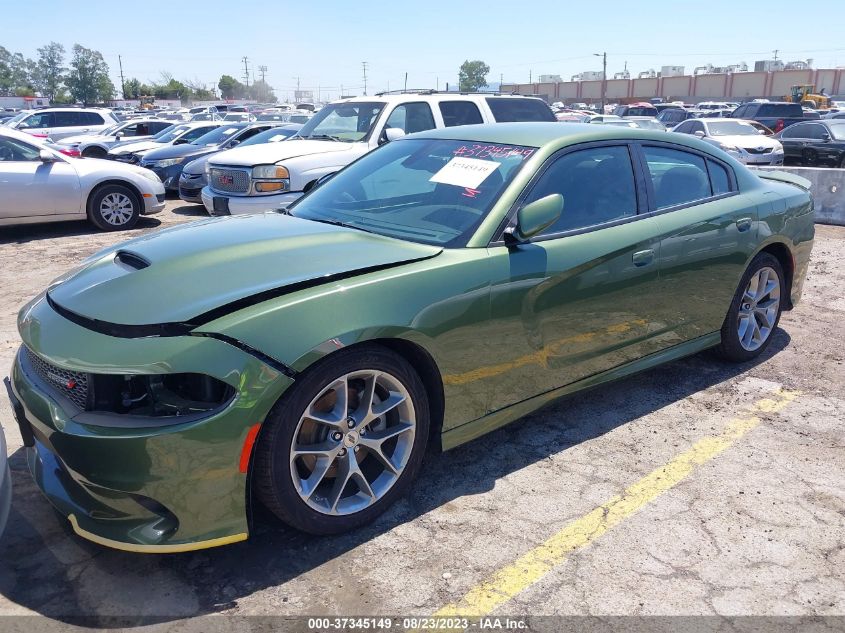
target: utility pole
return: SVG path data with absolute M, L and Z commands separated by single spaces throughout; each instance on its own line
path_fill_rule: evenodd
M 607 56 L 606 51 L 602 53 L 594 53 L 593 55 L 598 57 L 602 57 L 603 63 L 603 67 L 601 89 L 601 112 L 604 113 L 604 109 L 606 97 L 607 78 L 606 67 Z
M 242 59 L 244 66 L 244 74 L 243 76 L 245 81 L 245 85 L 248 86 L 249 84 L 249 76 L 248 59 L 245 55 Z
M 121 82 L 121 93 L 124 101 L 126 100 L 125 85 L 124 75 L 123 73 L 121 56 L 119 54 L 119 62 Z
M 261 78 L 262 83 L 265 82 L 265 75 L 268 69 L 269 68 L 265 65 L 260 65 L 258 68 Z
M 776 49 L 773 51 L 774 55 L 774 61 L 777 61 L 778 57 L 778 50 L 780 49 Z
M 363 74 L 363 84 L 364 82 L 363 91 L 363 95 L 367 97 L 367 70 L 368 62 L 364 61 L 362 62 Z
M 529 83 L 533 83 L 533 71 L 531 70 L 529 70 Z
M 405 72 L 404 89 L 405 92 L 407 92 L 407 88 L 408 74 L 409 73 Z

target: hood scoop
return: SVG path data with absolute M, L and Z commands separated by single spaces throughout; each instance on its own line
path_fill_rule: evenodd
M 141 270 L 150 266 L 150 262 L 139 254 L 124 250 L 119 250 L 115 253 L 114 262 L 118 265 L 130 270 Z

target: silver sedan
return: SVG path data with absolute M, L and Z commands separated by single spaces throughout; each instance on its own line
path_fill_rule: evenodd
M 9 129 L 0 129 L 0 226 L 15 224 L 87 219 L 100 229 L 108 231 L 131 228 L 137 221 L 140 215 L 157 213 L 163 209 L 165 202 L 165 189 L 158 176 L 147 169 L 100 159 L 76 159 L 61 154 L 29 135 Z

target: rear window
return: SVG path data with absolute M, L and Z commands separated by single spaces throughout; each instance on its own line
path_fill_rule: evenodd
M 488 97 L 486 100 L 497 122 L 520 122 L 533 121 L 556 122 L 556 118 L 547 104 L 539 99 L 521 98 L 504 98 Z
M 801 105 L 796 103 L 769 103 L 767 104 L 761 104 L 757 113 L 758 117 L 784 117 L 803 118 L 804 114 Z
M 655 108 L 651 107 L 641 106 L 635 106 L 628 108 L 626 115 L 624 116 L 642 116 L 653 117 L 657 116 L 658 112 Z
M 483 122 L 479 109 L 474 103 L 466 101 L 443 101 L 438 105 L 446 127 L 474 124 L 479 124 Z

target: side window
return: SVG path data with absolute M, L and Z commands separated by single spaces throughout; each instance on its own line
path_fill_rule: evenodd
M 435 124 L 430 106 L 424 102 L 418 102 L 399 105 L 392 111 L 384 127 L 399 128 L 409 134 L 435 128 Z
M 152 122 L 149 124 L 150 130 L 150 134 L 156 134 L 160 132 L 166 128 L 171 126 L 173 124 L 169 122 Z
M 102 116 L 97 113 L 93 112 L 82 112 L 81 115 L 82 125 L 103 125 L 105 122 Z
M 84 123 L 83 113 L 75 112 L 60 111 L 53 114 L 55 118 L 54 127 L 75 127 L 82 126 Z
M 5 137 L 0 137 L 0 163 L 5 162 L 35 161 L 39 160 L 39 150 L 31 146 L 16 139 Z
M 254 136 L 259 133 L 266 131 L 269 128 L 259 127 L 254 127 L 243 131 L 243 133 L 235 139 L 240 143 L 241 143 Z
M 488 97 L 486 101 L 493 115 L 496 122 L 525 122 L 529 121 L 550 122 L 555 122 L 556 118 L 547 104 L 542 100 L 535 98 L 493 97 Z
M 444 101 L 439 104 L 440 111 L 446 127 L 474 124 L 479 124 L 483 122 L 482 117 L 478 108 L 474 103 L 466 101 Z
M 711 195 L 710 185 L 704 159 L 700 156 L 683 151 L 661 147 L 643 146 L 643 150 L 653 186 L 655 198 L 654 207 L 660 209 L 704 199 Z
M 23 120 L 19 126 L 20 129 L 32 129 L 53 127 L 53 113 L 36 113 Z
M 692 121 L 691 124 L 691 133 L 699 132 L 705 132 L 706 134 L 706 131 L 703 124 L 699 121 Z
M 730 185 L 730 181 L 727 170 L 726 168 L 712 160 L 708 160 L 707 164 L 710 175 L 711 185 L 712 185 L 713 195 L 718 195 L 728 193 L 732 190 Z
M 545 170 L 531 190 L 525 203 L 537 200 L 554 193 L 560 193 L 564 199 L 564 209 L 558 221 L 544 232 L 548 234 L 588 227 L 635 215 L 637 211 L 636 192 L 633 169 L 628 149 L 624 146 L 608 146 L 581 150 L 569 153 L 559 158 Z
M 811 124 L 805 127 L 808 127 L 806 138 L 817 140 L 821 140 L 827 132 L 826 128 L 819 124 Z
M 123 127 L 120 131 L 124 137 L 133 137 L 138 135 L 137 130 L 139 124 L 134 124 Z
M 692 125 L 692 121 L 685 121 L 672 131 L 686 134 L 690 134 L 693 132 Z
M 748 110 L 748 106 L 741 106 L 732 112 L 732 118 L 745 118 L 746 114 Z
M 808 138 L 807 134 L 809 125 L 802 123 L 794 124 L 786 128 L 781 134 L 782 138 Z

